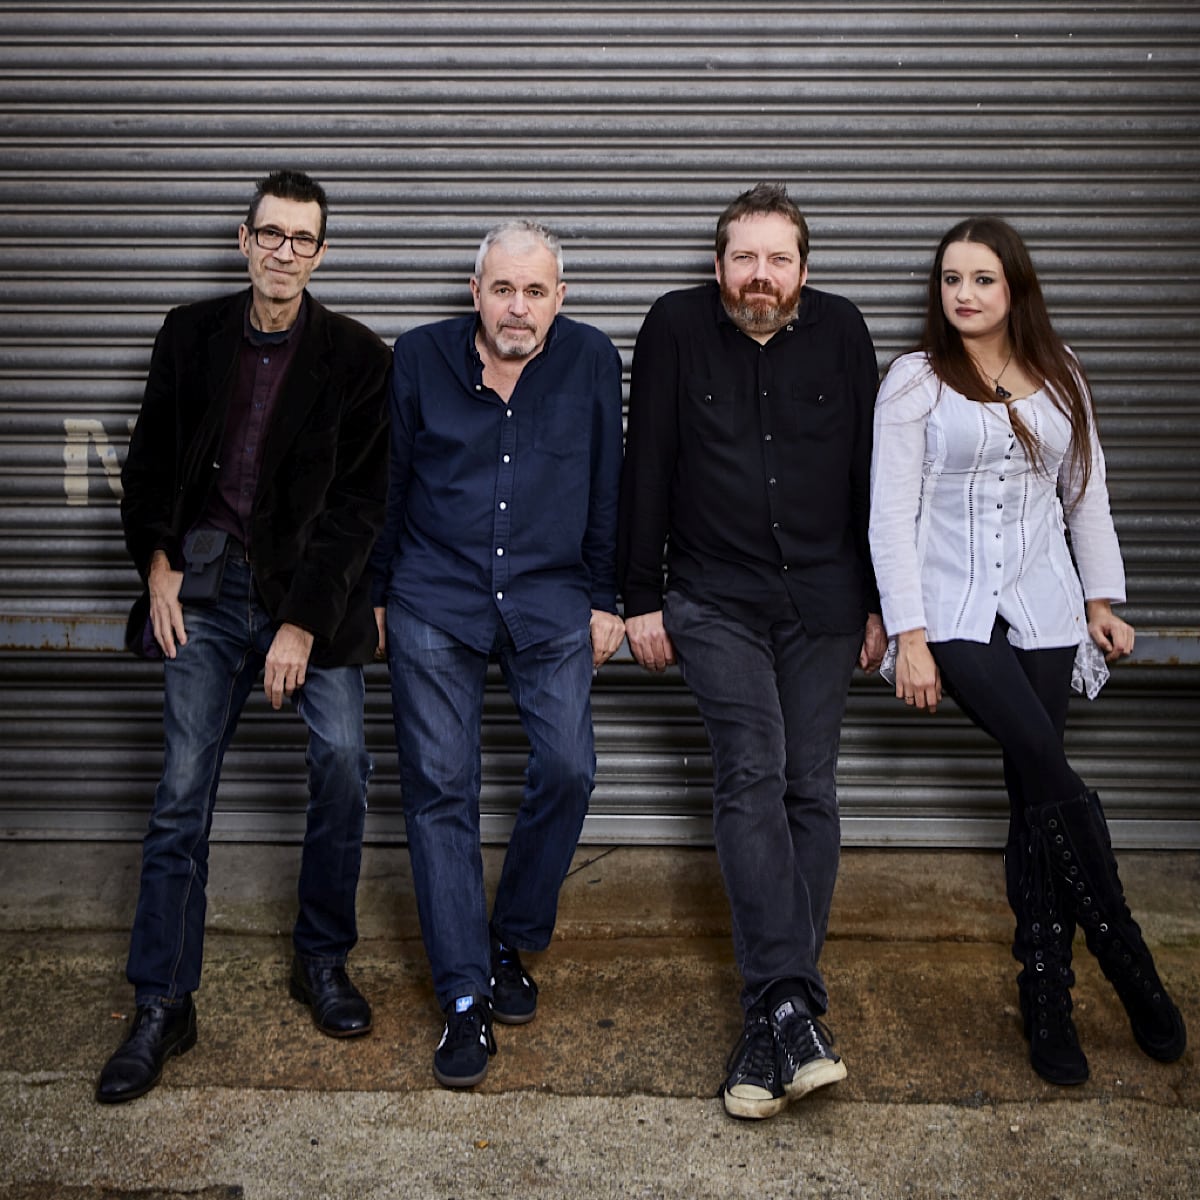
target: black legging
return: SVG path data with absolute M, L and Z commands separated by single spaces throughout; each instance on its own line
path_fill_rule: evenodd
M 999 743 L 1003 751 L 1005 775 L 1014 823 L 1022 816 L 1026 806 L 1071 799 L 1085 792 L 1085 785 L 1070 767 L 1064 752 L 1063 739 L 1076 647 L 1060 647 L 1041 650 L 1019 650 L 1006 641 L 1007 624 L 998 617 L 988 644 L 961 640 L 929 643 L 931 651 L 941 673 L 944 688 L 971 720 Z

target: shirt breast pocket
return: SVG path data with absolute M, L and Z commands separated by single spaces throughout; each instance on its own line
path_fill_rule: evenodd
M 701 377 L 692 377 L 686 380 L 685 395 L 687 410 L 683 423 L 693 431 L 702 440 L 726 440 L 735 434 L 738 411 L 736 399 L 731 390 L 712 379 Z
M 556 459 L 570 460 L 587 459 L 590 450 L 591 424 L 590 406 L 587 398 L 577 393 L 557 392 L 538 396 L 534 411 L 532 434 L 532 445 L 539 453 L 546 454 Z
M 786 434 L 809 441 L 816 440 L 825 441 L 834 438 L 845 423 L 845 393 L 843 385 L 833 382 L 804 382 L 793 384 L 789 401 L 783 408 L 780 419 Z

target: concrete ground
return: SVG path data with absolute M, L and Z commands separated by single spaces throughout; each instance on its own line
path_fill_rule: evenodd
M 449 1093 L 433 1084 L 429 1061 L 441 1027 L 417 930 L 405 850 L 368 847 L 360 896 L 361 941 L 351 971 L 376 1008 L 371 1036 L 343 1043 L 323 1037 L 285 990 L 298 851 L 293 847 L 218 845 L 213 850 L 208 939 L 197 1048 L 169 1064 L 162 1085 L 137 1103 L 102 1108 L 91 1097 L 97 1070 L 126 1030 L 131 1001 L 122 966 L 136 888 L 139 847 L 121 844 L 0 842 L 0 1195 L 9 1200 L 233 1200 L 514 1197 L 712 1197 L 1179 1198 L 1200 1196 L 1200 1082 L 1194 1049 L 1167 1067 L 1138 1052 L 1117 999 L 1079 942 L 1075 1012 L 1092 1079 L 1076 1089 L 1047 1086 L 1030 1070 L 1020 1032 L 999 855 L 956 851 L 847 850 L 823 963 L 832 998 L 829 1017 L 849 1078 L 761 1124 L 729 1120 L 716 1096 L 740 1022 L 725 900 L 711 850 L 582 847 L 563 893 L 558 935 L 549 952 L 527 958 L 543 990 L 536 1022 L 496 1030 L 500 1048 L 485 1082 L 471 1093 Z M 1122 854 L 1126 891 L 1195 1038 L 1200 1038 L 1200 852 Z M 488 872 L 494 879 L 500 852 L 488 850 Z

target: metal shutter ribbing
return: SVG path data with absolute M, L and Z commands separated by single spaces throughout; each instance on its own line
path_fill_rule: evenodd
M 912 336 L 931 247 L 953 219 L 980 210 L 1009 216 L 1029 238 L 1061 330 L 1082 356 L 1095 384 L 1130 583 L 1130 614 L 1142 628 L 1199 626 L 1195 382 L 1198 377 L 1200 17 L 1192 4 L 808 5 L 804 4 L 563 4 L 498 13 L 481 4 L 299 4 L 267 16 L 246 3 L 163 6 L 0 4 L 0 278 L 0 595 L 5 627 L 0 821 L 13 833 L 123 834 L 139 830 L 159 760 L 157 671 L 108 652 L 134 582 L 121 547 L 112 486 L 156 330 L 168 306 L 240 284 L 244 268 L 231 240 L 253 179 L 274 165 L 300 164 L 328 185 L 334 205 L 330 256 L 315 280 L 318 295 L 390 337 L 409 325 L 461 309 L 472 252 L 483 227 L 510 212 L 540 215 L 566 237 L 571 313 L 609 331 L 627 358 L 643 312 L 660 292 L 705 276 L 714 215 L 733 194 L 758 178 L 784 179 L 812 219 L 814 284 L 849 295 L 865 312 L 884 362 Z M 915 722 L 874 683 L 853 692 L 840 775 L 848 841 L 994 841 L 1003 806 L 994 754 L 976 733 L 952 718 Z M 1195 735 L 1200 684 L 1196 667 L 1146 664 L 1123 668 L 1100 704 L 1075 706 L 1071 743 L 1081 771 L 1102 788 L 1121 837 L 1145 844 L 1200 842 Z M 601 774 L 587 836 L 623 839 L 706 837 L 707 751 L 686 692 L 619 663 L 603 672 L 596 696 Z M 225 772 L 218 836 L 291 836 L 298 824 L 297 729 L 252 707 Z M 485 755 L 487 827 L 501 833 L 520 779 L 520 735 L 499 692 L 489 701 Z M 373 671 L 368 722 L 379 769 L 371 798 L 374 836 L 400 832 L 384 678 Z

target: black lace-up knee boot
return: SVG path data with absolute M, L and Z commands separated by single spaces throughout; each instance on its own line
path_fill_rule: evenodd
M 1152 956 L 1126 902 L 1102 809 L 1096 793 L 1086 793 L 1067 801 L 1038 807 L 1031 814 L 1036 841 L 1041 840 L 1060 884 L 1060 893 L 1069 898 L 1089 946 L 1125 1008 L 1135 1040 L 1146 1054 L 1164 1063 L 1178 1060 L 1186 1046 L 1186 1029 L 1181 1015 L 1158 976 Z
M 1024 1033 L 1030 1044 L 1030 1063 L 1041 1078 L 1058 1085 L 1074 1085 L 1088 1080 L 1088 1062 L 1080 1046 L 1072 1016 L 1071 988 L 1076 980 L 1070 966 L 1075 917 L 1061 911 L 1056 898 L 1055 878 L 1043 849 L 1035 855 L 1033 841 L 1027 832 L 1006 848 L 1005 868 L 1008 897 L 1017 921 L 1012 953 L 1022 967 L 1017 980 Z

